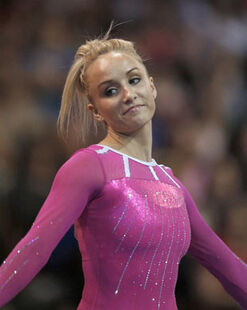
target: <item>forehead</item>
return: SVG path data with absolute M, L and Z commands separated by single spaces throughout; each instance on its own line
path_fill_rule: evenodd
M 100 56 L 87 67 L 86 73 L 88 82 L 93 82 L 91 81 L 97 82 L 103 79 L 111 79 L 118 76 L 118 75 L 125 74 L 132 68 L 136 68 L 139 70 L 144 71 L 144 65 L 142 64 L 133 56 L 119 52 L 110 52 Z

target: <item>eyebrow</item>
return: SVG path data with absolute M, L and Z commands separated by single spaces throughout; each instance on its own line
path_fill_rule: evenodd
M 108 80 L 101 82 L 98 86 L 98 88 L 105 84 L 107 84 L 113 82 L 113 80 L 111 79 L 109 80 Z M 132 68 L 125 73 L 128 74 L 133 71 L 135 70 L 139 70 L 138 69 L 139 68 L 135 67 Z

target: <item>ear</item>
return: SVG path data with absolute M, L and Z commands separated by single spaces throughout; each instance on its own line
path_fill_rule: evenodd
M 93 104 L 91 103 L 89 103 L 88 106 L 88 108 L 93 114 L 94 119 L 98 121 L 103 121 L 103 118 L 98 112 L 95 108 Z
M 154 83 L 153 77 L 148 78 L 150 79 L 150 84 L 153 94 L 154 99 L 156 99 L 157 95 L 157 91 L 155 86 Z

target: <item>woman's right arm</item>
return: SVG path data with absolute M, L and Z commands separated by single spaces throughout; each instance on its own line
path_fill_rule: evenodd
M 22 238 L 0 267 L 0 307 L 4 305 L 20 292 L 33 278 L 47 262 L 52 252 L 65 234 L 81 214 L 89 201 L 99 194 L 104 184 L 104 174 L 97 155 L 93 150 L 83 149 L 78 151 L 59 169 L 54 180 L 49 194 L 35 220 L 31 228 L 23 239 Z

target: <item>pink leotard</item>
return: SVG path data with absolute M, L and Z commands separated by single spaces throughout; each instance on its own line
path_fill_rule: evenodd
M 2 264 L 0 270 L 0 306 L 4 305 L 26 286 L 46 263 L 57 244 L 73 224 L 81 253 L 85 282 L 81 301 L 77 310 L 134 310 L 138 309 L 157 310 L 177 310 L 175 295 L 174 294 L 180 260 L 188 252 L 201 264 L 217 277 L 226 290 L 243 308 L 247 310 L 247 267 L 208 226 L 199 213 L 190 195 L 183 185 L 174 177 L 170 168 L 157 164 L 154 160 L 147 162 L 138 160 L 105 146 L 93 145 L 75 152 L 66 163 L 59 169 L 47 198 L 28 233 L 17 245 Z

